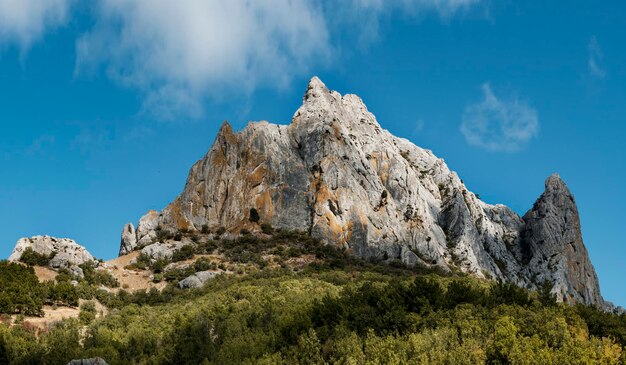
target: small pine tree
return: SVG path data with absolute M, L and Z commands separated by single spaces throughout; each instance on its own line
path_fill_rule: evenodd
M 553 285 L 547 280 L 545 280 L 542 284 L 539 289 L 539 301 L 545 306 L 552 306 L 556 305 L 556 295 L 551 292 Z

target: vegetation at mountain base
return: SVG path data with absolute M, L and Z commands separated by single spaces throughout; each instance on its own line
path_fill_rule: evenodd
M 43 315 L 42 309 L 44 305 L 68 306 L 73 307 L 78 306 L 79 299 L 92 299 L 99 290 L 99 286 L 118 287 L 120 283 L 108 272 L 94 269 L 92 264 L 80 265 L 84 273 L 84 278 L 80 280 L 72 275 L 66 270 L 61 270 L 54 281 L 39 282 L 33 267 L 17 263 L 11 263 L 4 261 L 0 261 L 0 313 L 7 314 L 18 314 L 30 316 L 39 316 Z M 77 280 L 77 285 L 72 285 L 71 280 Z
M 0 364 L 63 364 L 74 358 L 102 357 L 110 364 L 511 364 L 626 364 L 626 317 L 603 312 L 591 307 L 557 304 L 546 284 L 538 291 L 531 291 L 506 283 L 485 281 L 458 273 L 443 273 L 355 259 L 344 252 L 321 244 L 304 233 L 278 231 L 269 240 L 247 235 L 234 240 L 200 240 L 193 253 L 219 252 L 229 265 L 246 263 L 246 273 L 217 276 L 200 289 L 182 290 L 175 285 L 178 279 L 173 276 L 164 290 L 106 292 L 84 280 L 73 288 L 80 299 L 97 299 L 111 310 L 108 315 L 96 319 L 93 301 L 82 304 L 79 319 L 64 320 L 43 331 L 35 331 L 22 316 L 0 325 Z M 17 264 L 0 263 L 1 296 L 12 284 L 14 290 L 27 279 L 38 298 L 44 298 L 46 283 L 38 284 L 32 268 Z M 189 265 L 190 270 L 201 271 L 217 263 L 202 256 Z M 313 258 L 307 266 L 295 269 L 281 263 L 308 255 Z M 94 284 L 103 280 L 91 279 Z

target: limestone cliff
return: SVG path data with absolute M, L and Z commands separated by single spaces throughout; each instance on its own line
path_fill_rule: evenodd
M 395 137 L 381 127 L 359 97 L 330 91 L 318 78 L 313 78 L 290 125 L 278 125 L 265 122 L 251 123 L 240 132 L 234 133 L 229 124 L 224 122 L 208 154 L 192 167 L 183 192 L 161 212 L 151 211 L 140 220 L 136 230 L 130 224 L 123 229 L 121 253 L 156 242 L 158 228 L 172 230 L 200 230 L 204 226 L 214 231 L 222 227 L 234 234 L 243 228 L 259 232 L 259 223 L 269 223 L 278 228 L 305 230 L 329 244 L 343 246 L 355 255 L 366 258 L 398 259 L 409 265 L 435 266 L 445 270 L 455 268 L 480 277 L 510 281 L 533 289 L 548 279 L 554 286 L 554 292 L 560 300 L 602 305 L 597 279 L 582 241 L 578 216 L 572 195 L 559 178 L 550 176 L 546 184 L 546 191 L 524 219 L 505 206 L 486 204 L 466 188 L 457 175 L 449 169 L 442 159 L 402 138 Z M 251 208 L 259 212 L 260 222 L 252 222 L 249 218 Z

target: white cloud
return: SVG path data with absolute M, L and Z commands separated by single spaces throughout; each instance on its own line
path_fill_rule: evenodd
M 386 11 L 399 9 L 400 10 L 415 13 L 422 11 L 428 11 L 432 10 L 436 11 L 443 16 L 449 16 L 460 10 L 469 8 L 472 5 L 479 3 L 482 0 L 352 0 L 353 4 L 358 7 L 376 10 L 377 11 Z
M 522 148 L 528 141 L 539 133 L 539 123 L 537 112 L 525 102 L 516 98 L 509 100 L 500 100 L 493 92 L 489 84 L 484 84 L 482 88 L 484 95 L 484 101 L 469 106 L 465 109 L 462 120 L 461 131 L 469 144 L 493 151 L 516 151 Z
M 600 65 L 603 58 L 603 54 L 600 46 L 595 35 L 590 40 L 588 44 L 588 54 L 589 52 L 588 61 L 588 65 L 589 73 L 594 77 L 602 79 L 606 77 L 606 72 Z
M 206 97 L 218 98 L 230 90 L 247 93 L 265 81 L 273 86 L 284 85 L 296 74 L 308 70 L 308 66 L 319 63 L 327 58 L 329 51 L 328 33 L 322 11 L 311 2 L 302 0 L 213 1 L 189 0 L 170 1 L 166 0 L 102 0 L 96 12 L 97 22 L 93 30 L 77 41 L 77 72 L 81 73 L 104 64 L 109 76 L 125 85 L 138 88 L 146 92 L 145 108 L 173 116 L 182 114 L 196 116 L 201 112 L 201 100 Z
M 357 33 L 358 40 L 361 48 L 365 48 L 373 42 L 381 37 L 380 32 L 380 27 L 381 19 L 388 17 L 395 13 L 399 13 L 404 16 L 415 17 L 419 17 L 429 13 L 435 12 L 444 20 L 448 20 L 457 13 L 461 13 L 482 2 L 484 0 L 347 0 L 342 2 L 338 5 L 332 1 L 332 13 L 337 13 L 337 17 L 328 17 L 335 20 L 335 25 L 343 26 L 350 31 Z
M 0 45 L 3 43 L 14 43 L 18 45 L 22 51 L 26 51 L 35 42 L 43 35 L 46 30 L 53 29 L 66 23 L 70 0 L 0 0 Z
M 76 72 L 80 75 L 104 69 L 110 77 L 123 85 L 141 90 L 144 95 L 143 111 L 151 113 L 162 119 L 197 118 L 202 116 L 204 102 L 249 92 L 266 84 L 271 88 L 286 86 L 293 77 L 310 74 L 311 69 L 329 62 L 344 45 L 338 44 L 339 34 L 345 32 L 357 32 L 357 37 L 368 42 L 373 39 L 372 32 L 376 34 L 380 17 L 395 11 L 416 14 L 431 10 L 445 18 L 481 0 L 352 0 L 346 2 L 298 0 L 178 0 L 100 0 L 94 11 L 96 21 L 93 29 L 78 40 Z

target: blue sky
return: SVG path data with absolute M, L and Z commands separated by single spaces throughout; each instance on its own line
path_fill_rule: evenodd
M 626 203 L 623 183 L 626 173 L 626 2 L 580 2 L 452 0 L 352 0 L 343 2 L 271 1 L 146 1 L 0 0 L 0 257 L 7 257 L 19 237 L 45 234 L 75 238 L 97 256 L 107 259 L 116 256 L 123 223 L 137 221 L 148 209 L 161 209 L 182 190 L 189 167 L 208 150 L 223 119 L 239 130 L 251 119 L 287 123 L 299 105 L 309 77 L 317 74 L 331 89 L 360 95 L 384 128 L 442 156 L 471 189 L 489 203 L 504 203 L 522 215 L 543 191 L 543 182 L 550 173 L 558 171 L 576 196 L 581 216 L 584 239 L 600 279 L 604 297 L 625 306 L 622 278 L 626 276 L 626 248 L 621 231 Z

